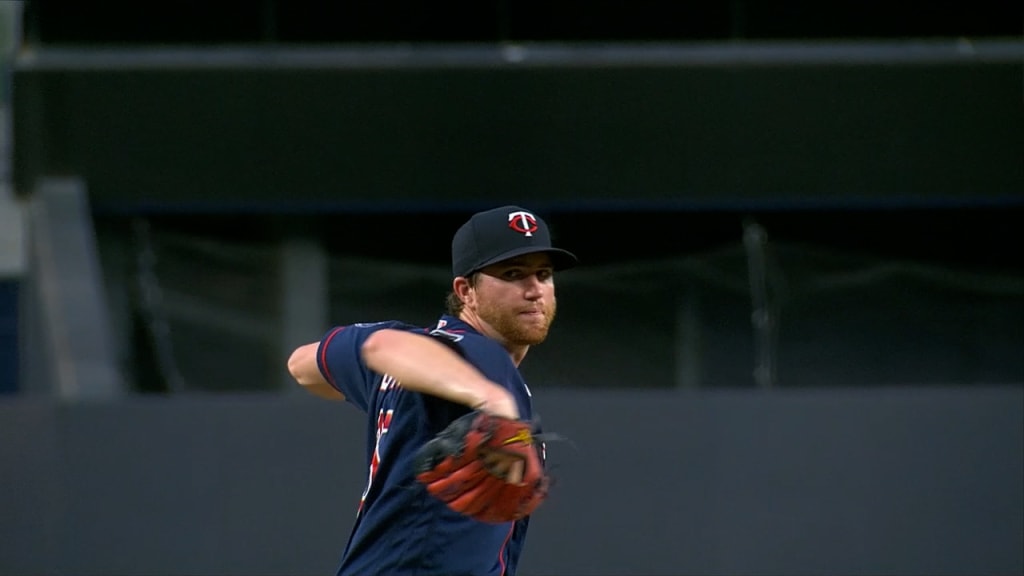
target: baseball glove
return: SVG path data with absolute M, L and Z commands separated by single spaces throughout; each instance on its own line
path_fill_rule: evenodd
M 417 451 L 416 478 L 431 494 L 444 502 L 453 510 L 482 522 L 501 523 L 520 519 L 532 513 L 546 498 L 550 481 L 545 472 L 537 443 L 528 423 L 477 411 L 458 418 Z M 507 465 L 510 461 L 521 462 L 522 477 L 520 482 L 511 482 L 493 462 L 500 461 Z

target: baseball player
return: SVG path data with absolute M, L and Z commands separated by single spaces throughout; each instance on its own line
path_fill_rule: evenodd
M 333 327 L 320 340 L 298 347 L 289 358 L 288 368 L 295 380 L 309 392 L 328 399 L 346 400 L 367 414 L 366 461 L 368 478 L 337 575 L 514 575 L 527 533 L 530 512 L 544 494 L 501 496 L 504 487 L 543 486 L 527 458 L 510 456 L 501 450 L 480 449 L 481 461 L 454 473 L 457 458 L 467 459 L 466 426 L 452 432 L 456 422 L 469 422 L 466 415 L 483 414 L 523 423 L 533 420 L 530 390 L 517 369 L 531 346 L 544 341 L 556 312 L 554 272 L 576 266 L 577 258 L 570 252 L 552 246 L 547 223 L 530 211 L 514 205 L 478 212 L 457 230 L 452 241 L 452 287 L 446 311 L 433 326 L 421 327 L 394 320 Z M 537 454 L 543 470 L 543 444 L 530 441 L 530 433 L 519 431 L 492 446 L 511 446 L 522 440 L 524 453 Z M 421 480 L 428 477 L 462 485 L 430 490 Z M 480 492 L 484 476 L 499 478 L 497 487 Z M 478 514 L 497 500 L 500 510 L 487 516 Z M 434 447 L 433 456 L 424 460 L 424 447 Z M 440 467 L 437 450 L 447 451 Z M 480 435 L 483 425 L 467 424 Z

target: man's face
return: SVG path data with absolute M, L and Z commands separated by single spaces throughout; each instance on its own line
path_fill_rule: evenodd
M 556 302 L 552 263 L 548 254 L 540 252 L 516 257 L 488 266 L 482 270 L 473 289 L 476 296 L 473 307 L 477 316 L 492 329 L 505 344 L 517 346 L 529 346 L 543 342 L 556 314 Z

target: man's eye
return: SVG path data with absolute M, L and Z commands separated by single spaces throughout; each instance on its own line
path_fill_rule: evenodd
M 553 273 L 551 270 L 546 269 L 538 270 L 534 272 L 528 272 L 522 269 L 508 269 L 500 274 L 501 278 L 509 281 L 522 279 L 532 275 L 535 275 L 540 281 L 545 281 L 552 277 Z

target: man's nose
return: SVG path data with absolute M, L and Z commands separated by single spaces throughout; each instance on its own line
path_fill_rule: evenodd
M 542 295 L 543 281 L 536 275 L 531 275 L 524 279 L 525 285 L 525 296 L 530 299 L 537 299 Z

